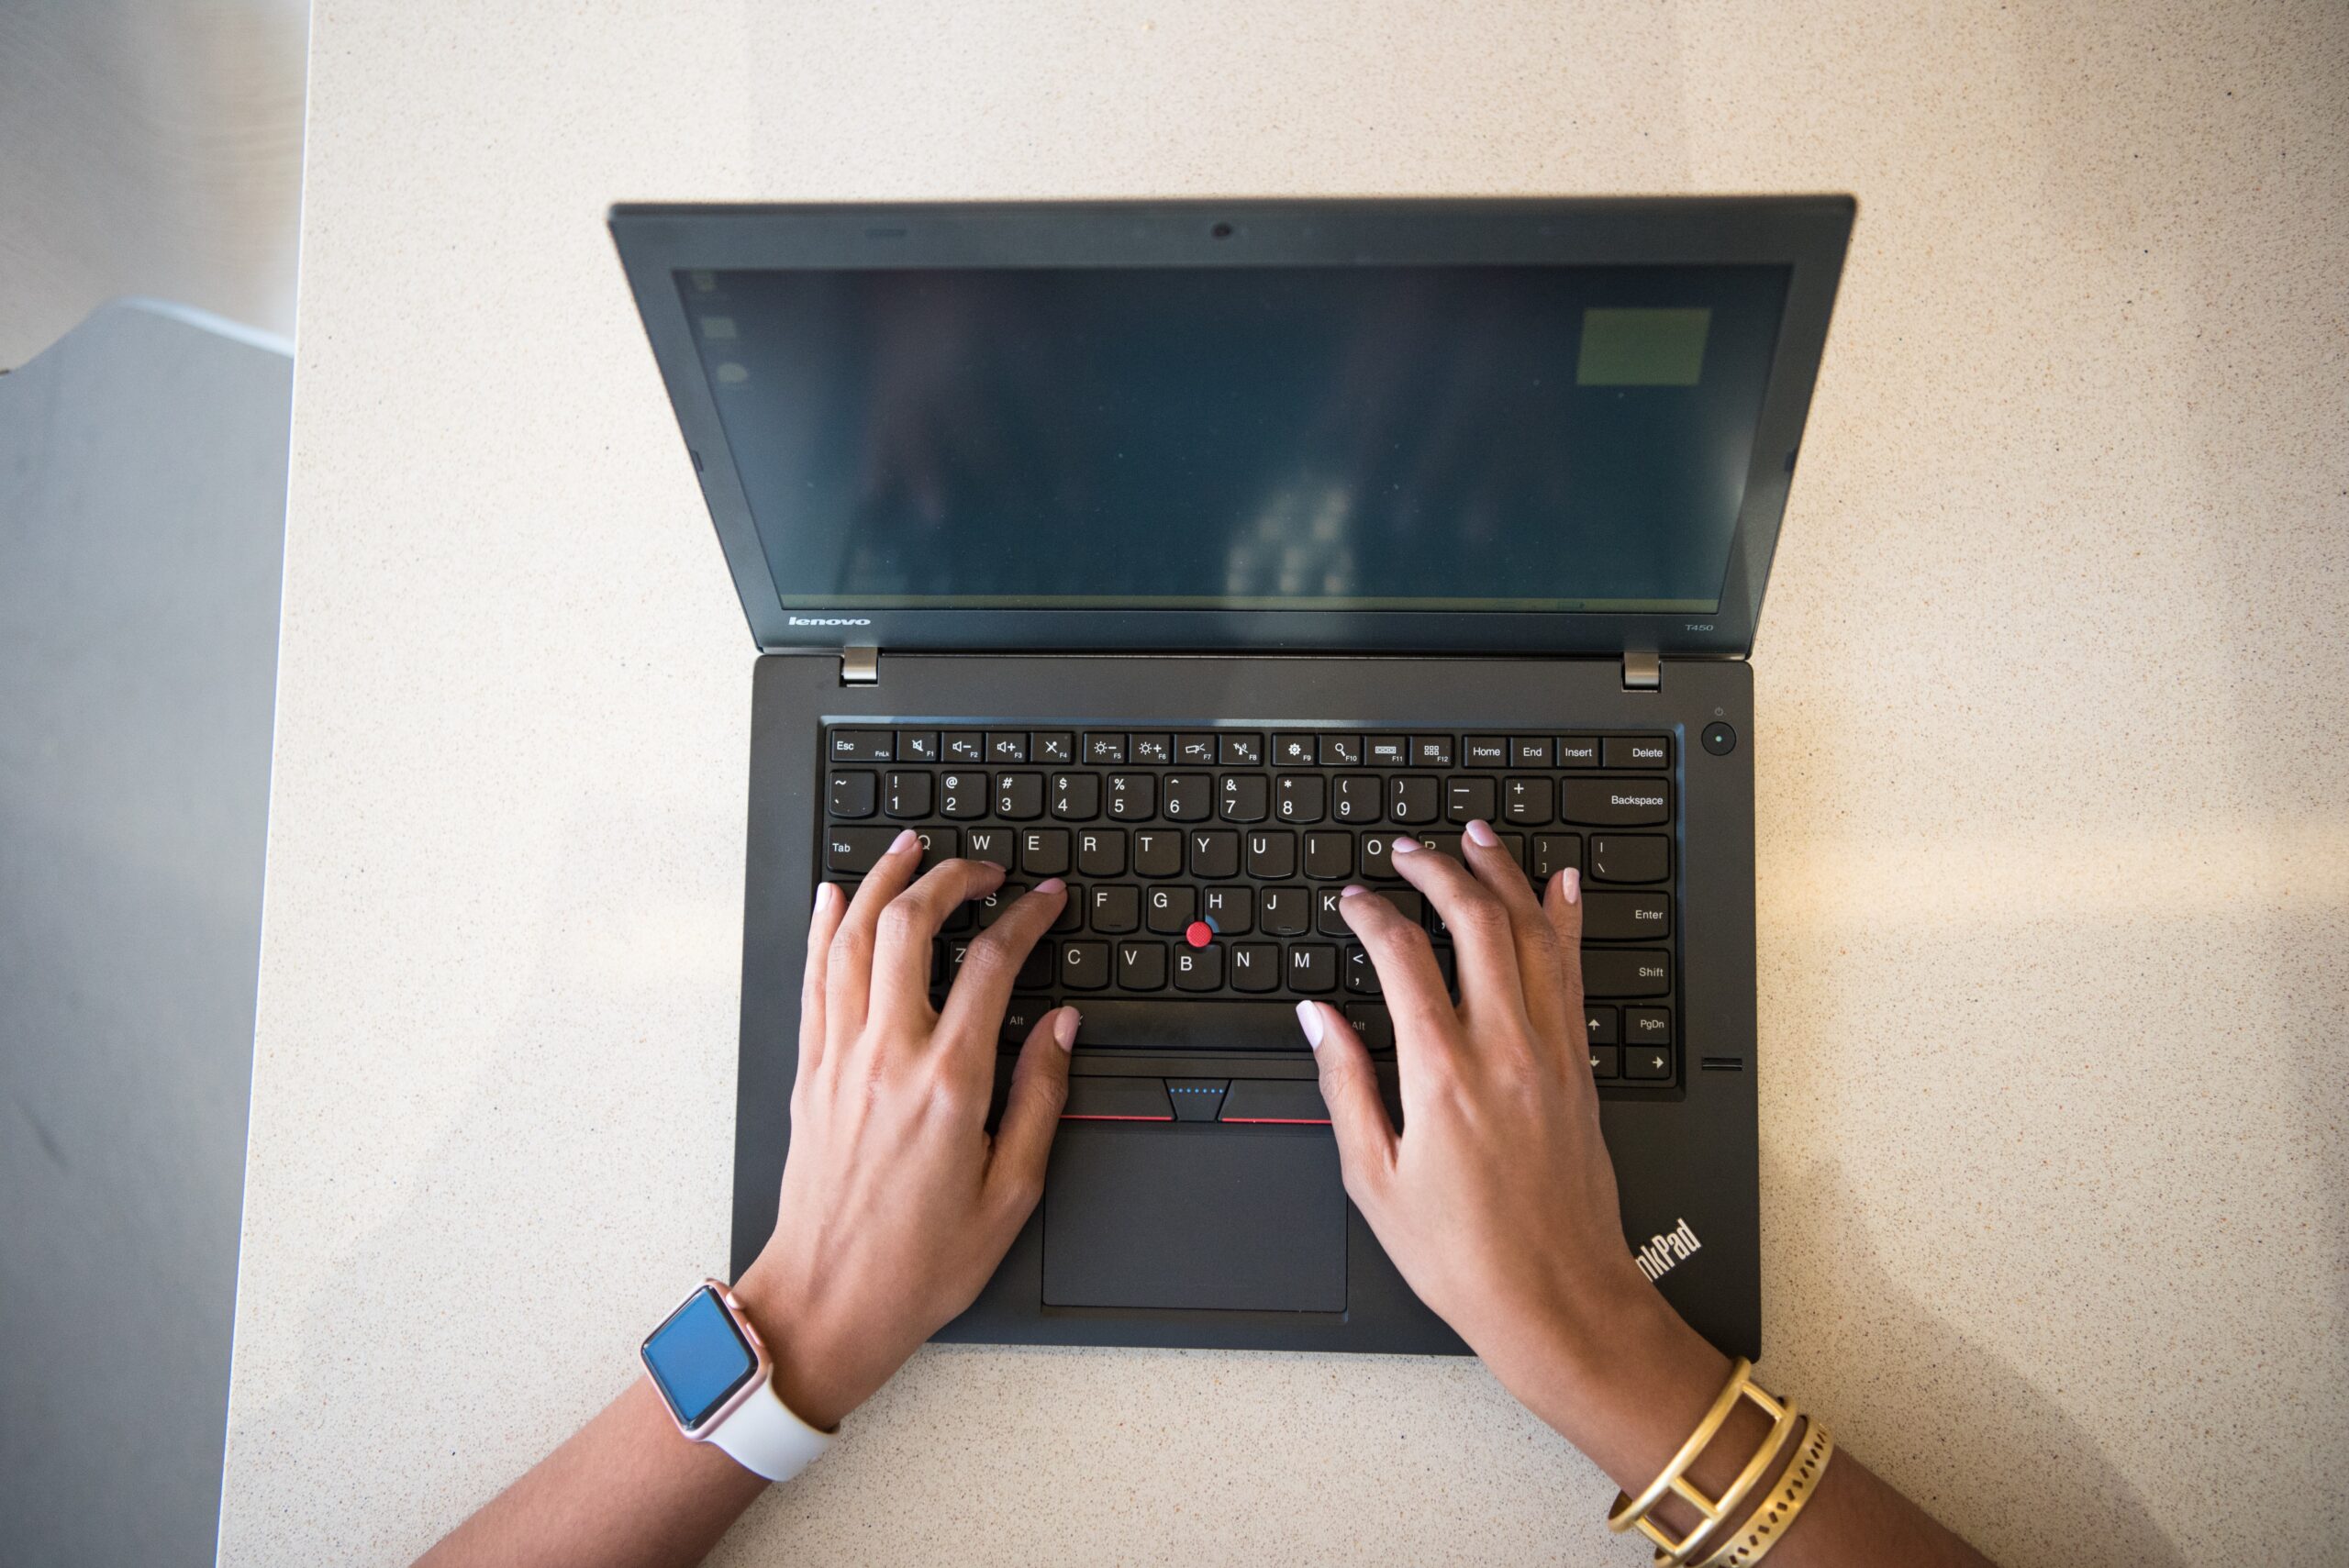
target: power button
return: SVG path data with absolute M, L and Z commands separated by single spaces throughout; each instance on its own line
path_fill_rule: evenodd
M 1737 742 L 1736 733 L 1732 727 L 1723 722 L 1716 722 L 1703 728 L 1700 735 L 1700 743 L 1709 753 L 1718 756 L 1727 755 L 1735 749 Z

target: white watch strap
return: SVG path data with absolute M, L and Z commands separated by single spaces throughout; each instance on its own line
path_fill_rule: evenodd
M 829 1448 L 832 1438 L 801 1419 L 784 1404 L 768 1381 L 728 1415 L 707 1438 L 748 1469 L 772 1482 L 784 1482 L 796 1475 Z

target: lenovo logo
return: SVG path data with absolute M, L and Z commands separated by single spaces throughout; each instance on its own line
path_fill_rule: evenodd
M 1682 1218 L 1673 1231 L 1653 1236 L 1647 1244 L 1635 1249 L 1635 1260 L 1642 1271 L 1651 1282 L 1658 1280 L 1680 1262 L 1692 1255 L 1702 1247 L 1686 1219 Z
M 787 616 L 787 624 L 794 627 L 865 627 L 873 624 L 870 618 L 863 617 L 803 617 L 796 616 Z

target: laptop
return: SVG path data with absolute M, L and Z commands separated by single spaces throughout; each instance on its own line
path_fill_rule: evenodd
M 941 995 L 972 937 L 1028 884 L 1064 877 L 1067 912 L 1023 968 L 1003 1029 L 998 1087 L 1034 1018 L 1065 1002 L 1085 1015 L 1043 1199 L 989 1284 L 943 1340 L 1434 1353 L 1464 1347 L 1411 1293 L 1348 1200 L 1295 1003 L 1333 1001 L 1367 1042 L 1397 1118 L 1395 1039 L 1375 973 L 1335 909 L 1340 888 L 1359 880 L 1425 922 L 1449 969 L 1442 926 L 1392 870 L 1397 832 L 1455 854 L 1464 822 L 1487 818 L 1536 882 L 1565 865 L 1583 873 L 1589 1058 L 1631 1249 L 1678 1311 L 1725 1352 L 1760 1354 L 1751 646 L 1854 210 L 1846 196 L 1567 200 L 1335 200 L 902 206 L 615 206 L 610 227 L 755 642 L 733 1239 L 738 1273 L 773 1229 L 796 1063 L 798 961 L 816 882 L 855 883 L 901 828 L 918 829 L 931 861 L 960 854 L 1004 865 L 1005 889 L 941 935 L 932 979 Z

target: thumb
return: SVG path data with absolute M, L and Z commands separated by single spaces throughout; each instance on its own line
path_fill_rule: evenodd
M 1013 1224 L 1022 1223 L 1041 1195 L 1048 1156 L 1067 1096 L 1071 1051 L 1082 1018 L 1076 1007 L 1053 1008 L 1035 1023 L 1021 1050 L 995 1140 L 987 1183 L 990 1193 L 1013 1212 Z
M 1299 1021 L 1315 1053 L 1320 1088 L 1338 1145 L 1347 1189 L 1360 1203 L 1363 1181 L 1379 1177 L 1393 1167 L 1397 1138 L 1382 1100 L 1367 1048 L 1336 1006 L 1309 1001 L 1297 1004 Z

